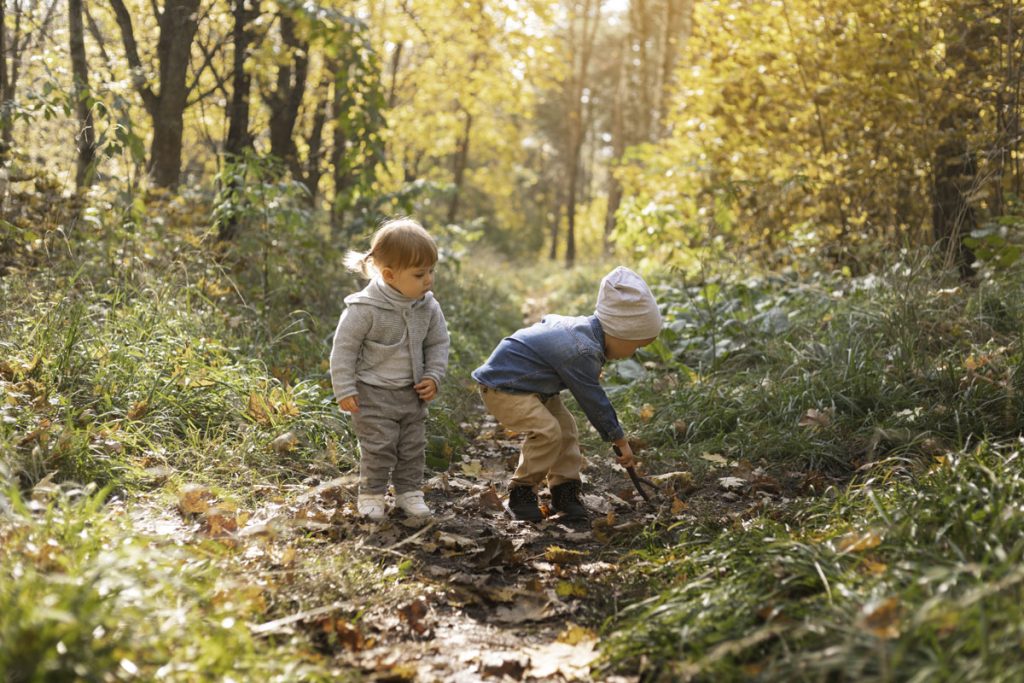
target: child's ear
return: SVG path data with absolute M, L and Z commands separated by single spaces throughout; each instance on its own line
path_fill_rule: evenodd
M 390 267 L 385 267 L 381 269 L 381 275 L 384 282 L 389 284 L 393 282 L 395 278 L 394 272 Z

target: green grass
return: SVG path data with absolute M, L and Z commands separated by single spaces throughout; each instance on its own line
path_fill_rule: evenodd
M 659 406 L 650 424 L 631 419 L 632 429 L 651 436 L 656 466 L 702 470 L 701 454 L 710 452 L 758 465 L 782 479 L 786 472 L 823 470 L 839 482 L 820 495 L 742 512 L 732 525 L 685 522 L 662 530 L 663 546 L 638 550 L 632 572 L 651 597 L 632 605 L 606 622 L 603 671 L 640 671 L 646 680 L 1019 680 L 1024 673 L 1020 560 L 1024 549 L 1020 455 L 1024 418 L 1019 387 L 1024 323 L 1019 272 L 955 289 L 928 270 L 893 273 L 877 289 L 852 291 L 843 281 L 832 281 L 835 293 L 788 312 L 792 323 L 775 334 L 747 334 L 740 349 L 712 359 L 692 338 L 669 338 L 670 362 L 682 366 L 669 392 L 652 393 L 663 377 L 657 370 L 625 395 L 633 406 L 657 399 Z M 727 324 L 705 319 L 706 337 L 740 336 L 745 320 Z M 741 311 L 748 287 L 737 293 L 725 286 L 723 296 Z M 684 438 L 665 427 L 680 418 L 689 424 Z M 802 420 L 812 408 L 827 415 L 816 420 Z
M 1011 269 L 963 286 L 920 259 L 895 265 L 881 277 L 853 280 L 840 275 L 688 278 L 672 270 L 648 275 L 667 313 L 667 328 L 657 343 L 606 369 L 606 382 L 626 431 L 647 443 L 640 457 L 652 471 L 692 470 L 709 514 L 653 523 L 609 549 L 621 561 L 615 584 L 589 605 L 590 618 L 603 624 L 599 673 L 639 673 L 647 680 L 1019 680 L 1024 674 L 1020 557 L 1024 554 L 1020 437 L 1024 432 L 1024 275 Z M 248 627 L 330 600 L 366 600 L 410 589 L 314 537 L 302 539 L 292 584 L 251 591 L 238 582 L 260 579 L 265 566 L 249 565 L 227 543 L 169 544 L 150 539 L 123 511 L 143 498 L 171 507 L 181 487 L 199 483 L 243 510 L 352 470 L 356 462 L 355 440 L 332 400 L 325 358 L 343 296 L 357 287 L 328 236 L 272 223 L 225 251 L 203 241 L 202 211 L 171 204 L 162 223 L 137 215 L 132 229 L 116 227 L 117 214 L 102 215 L 62 252 L 28 258 L 0 281 L 0 571 L 0 668 L 19 681 L 130 674 L 187 681 L 241 671 L 252 680 L 338 679 L 352 673 L 334 669 L 308 635 L 255 639 Z M 494 262 L 446 246 L 437 289 L 453 338 L 449 373 L 429 425 L 432 449 L 459 451 L 479 403 L 469 374 L 528 313 L 590 314 L 605 263 L 566 272 L 541 262 L 496 279 Z M 771 504 L 721 504 L 706 454 L 763 470 L 781 489 Z M 274 438 L 295 433 L 294 449 L 274 449 Z M 607 447 L 586 431 L 589 452 L 606 454 Z

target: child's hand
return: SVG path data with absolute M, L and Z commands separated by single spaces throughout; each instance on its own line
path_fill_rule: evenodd
M 437 384 L 432 378 L 426 378 L 414 385 L 414 389 L 417 393 L 420 399 L 426 402 L 433 400 L 437 395 Z
M 357 395 L 352 395 L 338 400 L 339 407 L 343 412 L 355 413 L 359 412 L 358 397 Z
M 623 439 L 615 442 L 614 443 L 618 457 L 618 463 L 624 467 L 636 467 L 638 463 L 635 458 L 632 450 L 627 440 Z

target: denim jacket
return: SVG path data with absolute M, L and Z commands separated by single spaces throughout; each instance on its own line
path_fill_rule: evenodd
M 480 384 L 493 389 L 510 393 L 534 393 L 546 400 L 566 389 L 574 396 L 590 422 L 606 442 L 623 437 L 624 433 L 614 409 L 599 382 L 600 373 L 606 360 L 604 349 L 604 332 L 596 316 L 569 317 L 549 314 L 538 323 L 519 330 L 501 341 L 486 362 L 472 373 L 472 377 Z

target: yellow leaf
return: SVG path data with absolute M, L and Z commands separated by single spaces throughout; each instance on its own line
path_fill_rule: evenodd
M 641 408 L 638 414 L 639 417 L 642 422 L 647 423 L 652 419 L 655 413 L 655 409 L 653 405 L 649 403 L 645 403 Z
M 584 598 L 588 596 L 588 592 L 585 586 L 569 581 L 562 580 L 557 583 L 555 591 L 560 598 L 569 598 L 571 597 Z
M 587 557 L 583 552 L 563 548 L 556 546 L 549 546 L 546 550 L 545 555 L 545 559 L 549 562 L 556 564 L 581 564 Z
M 687 504 L 679 498 L 674 496 L 672 500 L 671 507 L 671 511 L 673 515 L 679 515 L 688 508 Z
M 149 403 L 148 399 L 143 399 L 138 401 L 132 405 L 127 414 L 127 418 L 130 420 L 137 420 L 142 418 L 148 411 Z
M 838 540 L 837 547 L 838 552 L 843 553 L 849 553 L 862 552 L 879 546 L 883 539 L 877 530 L 871 529 L 863 531 L 857 531 L 851 532 L 845 535 Z

